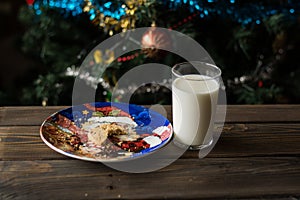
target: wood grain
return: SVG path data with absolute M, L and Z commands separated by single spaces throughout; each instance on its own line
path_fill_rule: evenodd
M 14 125 L 39 125 L 50 115 L 62 109 L 67 108 L 63 106 L 43 107 L 36 106 L 34 107 L 0 107 L 0 126 L 3 125 L 9 125 L 13 126 Z
M 229 105 L 227 108 L 226 122 L 233 123 L 261 122 L 300 122 L 300 112 L 296 112 L 300 110 L 300 105 L 233 105 L 235 106 Z M 58 111 L 67 107 L 68 106 L 57 106 L 55 107 L 0 107 L 0 126 L 25 125 L 40 125 L 46 117 Z M 167 105 L 163 107 L 166 109 L 168 119 L 172 120 L 171 106 Z
M 165 168 L 155 172 L 143 174 L 131 174 L 112 170 L 102 164 L 92 163 L 82 161 L 70 160 L 38 161 L 0 161 L 0 168 L 2 172 L 0 183 L 0 198 L 5 199 L 39 199 L 75 199 L 99 199 L 103 198 L 108 199 L 173 199 L 228 198 L 243 198 L 277 196 L 287 196 L 289 195 L 300 196 L 300 176 L 299 172 L 300 168 L 300 159 L 293 157 L 278 158 L 268 157 L 263 158 L 242 158 L 238 159 L 232 158 L 221 158 L 217 159 L 207 158 L 201 160 L 189 159 L 179 159 L 171 165 Z
M 254 124 L 226 124 L 220 139 L 213 150 L 208 156 L 211 157 L 238 157 L 261 156 L 279 156 L 290 155 L 300 156 L 300 124 Z M 30 160 L 53 159 L 65 159 L 67 158 L 55 152 L 44 144 L 39 135 L 39 126 L 13 126 L 3 127 L 0 127 L 0 159 L 5 160 Z M 188 151 L 182 156 L 185 158 L 197 158 L 199 152 Z

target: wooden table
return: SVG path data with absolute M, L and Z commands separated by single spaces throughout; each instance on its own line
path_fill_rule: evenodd
M 160 170 L 149 173 L 135 174 L 117 171 L 102 164 L 73 159 L 56 153 L 45 145 L 39 137 L 39 128 L 43 120 L 49 115 L 64 107 L 0 107 L 0 199 L 121 199 L 208 199 L 258 199 L 300 199 L 300 105 L 271 105 L 249 106 L 237 105 L 239 106 L 228 106 L 226 121 L 221 137 L 212 152 L 203 159 L 198 159 L 198 151 L 188 151 L 172 164 Z M 171 118 L 171 106 L 166 106 L 169 118 Z

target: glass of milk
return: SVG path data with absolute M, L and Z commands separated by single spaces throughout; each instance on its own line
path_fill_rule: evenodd
M 177 64 L 172 68 L 172 99 L 173 117 L 174 139 L 175 144 L 191 150 L 198 150 L 210 146 L 213 142 L 213 129 L 218 96 L 220 86 L 221 70 L 215 65 L 198 61 L 191 62 L 188 62 Z

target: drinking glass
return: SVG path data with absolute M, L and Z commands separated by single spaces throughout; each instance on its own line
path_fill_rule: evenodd
M 187 62 L 176 64 L 172 69 L 172 102 L 173 116 L 174 138 L 174 144 L 187 148 L 191 150 L 198 150 L 210 146 L 213 142 L 213 129 L 220 85 L 221 71 L 217 66 L 208 63 L 197 61 Z

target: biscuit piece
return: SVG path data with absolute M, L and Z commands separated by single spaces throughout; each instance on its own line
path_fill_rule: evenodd
M 104 123 L 90 130 L 88 134 L 88 138 L 89 142 L 91 142 L 97 145 L 101 145 L 107 138 L 108 136 L 119 135 L 125 135 L 127 134 L 125 129 L 121 126 L 120 126 L 115 123 Z

